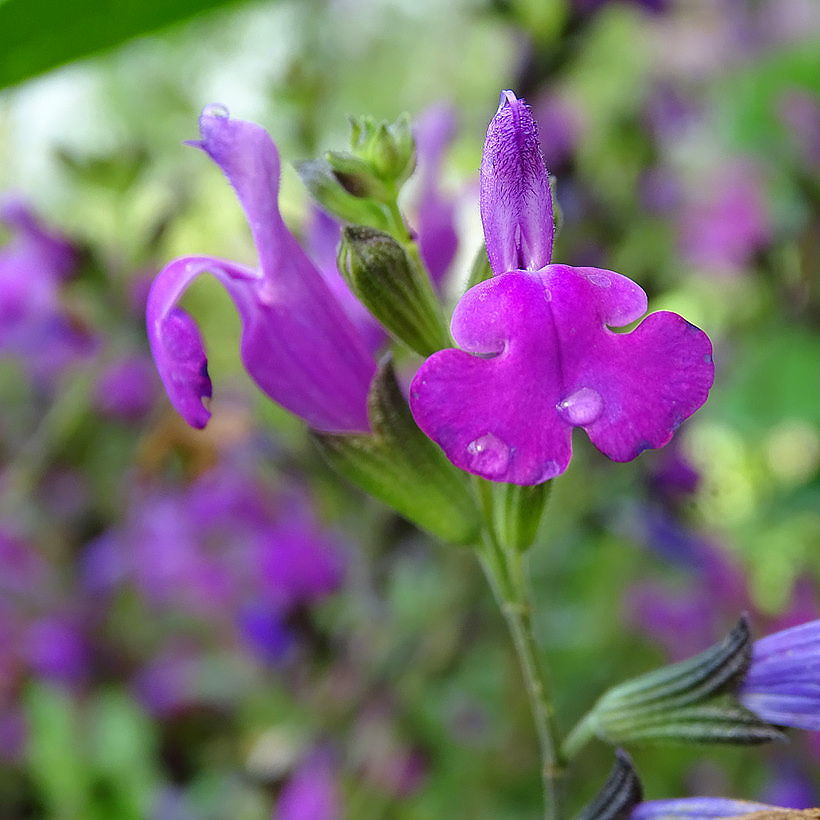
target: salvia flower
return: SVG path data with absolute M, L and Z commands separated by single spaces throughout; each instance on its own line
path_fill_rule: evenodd
M 711 345 L 704 333 L 673 312 L 654 312 L 629 334 L 612 332 L 644 316 L 648 297 L 636 283 L 613 271 L 551 264 L 554 227 L 549 177 L 541 155 L 536 125 L 527 105 L 507 90 L 488 129 L 481 169 L 480 207 L 492 277 L 470 289 L 457 304 L 450 328 L 460 349 L 438 351 L 422 365 L 411 386 L 410 405 L 418 427 L 439 444 L 457 467 L 492 480 L 523 485 L 537 484 L 561 474 L 570 463 L 572 427 L 583 427 L 597 448 L 615 461 L 629 461 L 646 449 L 666 445 L 679 424 L 705 402 L 714 374 Z
M 157 276 L 148 298 L 147 315 L 148 334 L 157 367 L 173 406 L 192 427 L 204 428 L 211 414 L 203 402 L 212 396 L 202 339 L 191 317 L 176 305 L 184 290 L 198 275 L 209 271 L 223 284 L 236 305 L 242 321 L 241 356 L 248 373 L 266 394 L 316 429 L 330 432 L 367 431 L 366 398 L 376 361 L 313 263 L 286 227 L 278 208 L 280 164 L 277 148 L 265 129 L 252 123 L 230 119 L 223 107 L 209 106 L 200 117 L 201 141 L 193 142 L 218 164 L 234 187 L 247 218 L 258 253 L 258 269 L 210 256 L 187 256 L 171 262 Z
M 756 641 L 753 646 L 751 663 L 738 694 L 740 702 L 764 720 L 772 724 L 815 731 L 820 729 L 820 619 L 783 630 Z

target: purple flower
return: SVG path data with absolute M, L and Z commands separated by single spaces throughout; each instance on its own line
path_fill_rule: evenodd
M 273 816 L 274 820 L 338 820 L 341 815 L 341 800 L 336 779 L 326 754 L 319 752 L 309 757 L 288 781 L 282 790 Z
M 610 327 L 622 327 L 640 318 L 647 311 L 647 294 L 628 278 L 610 271 L 550 264 L 554 229 L 549 177 L 540 152 L 536 125 L 526 104 L 507 91 L 488 130 L 481 170 L 481 212 L 492 277 L 468 291 L 456 306 L 450 330 L 461 349 L 438 351 L 423 364 L 411 385 L 410 404 L 418 426 L 442 447 L 450 460 L 462 469 L 493 480 L 525 485 L 541 483 L 562 473 L 570 461 L 572 427 L 582 426 L 598 449 L 615 461 L 629 461 L 646 449 L 666 445 L 679 424 L 705 402 L 714 374 L 710 342 L 704 333 L 674 313 L 654 312 L 631 333 L 614 333 Z
M 193 279 L 207 271 L 217 277 L 233 299 L 242 320 L 241 356 L 247 371 L 267 395 L 317 429 L 332 432 L 369 430 L 365 401 L 376 362 L 321 275 L 283 223 L 278 207 L 280 164 L 277 149 L 267 132 L 256 124 L 230 119 L 222 108 L 207 107 L 200 118 L 201 141 L 191 143 L 201 148 L 219 165 L 235 189 L 249 223 L 260 259 L 257 270 L 210 256 L 189 256 L 172 261 L 160 272 L 149 294 L 147 309 L 148 334 L 157 367 L 173 406 L 192 427 L 203 428 L 211 415 L 202 401 L 212 395 L 202 338 L 192 318 L 175 304 Z
M 150 412 L 157 395 L 158 386 L 155 370 L 148 358 L 140 355 L 131 355 L 116 360 L 108 365 L 101 375 L 95 391 L 95 404 L 101 414 L 127 422 L 138 421 Z
M 776 807 L 748 801 L 706 797 L 664 800 L 651 800 L 640 803 L 631 813 L 631 820 L 685 820 L 690 817 L 694 820 L 704 820 L 708 818 L 739 818 L 755 812 L 776 810 Z
M 742 704 L 769 723 L 815 731 L 820 729 L 820 620 L 816 620 L 778 632 L 757 641 L 753 644 L 752 661 L 738 694 Z
M 419 195 L 417 209 L 418 234 L 421 254 L 434 282 L 439 283 L 455 257 L 458 244 L 458 237 L 454 226 L 455 206 L 453 199 L 442 194 L 440 185 L 442 160 L 446 149 L 452 139 L 455 128 L 455 119 L 452 109 L 441 103 L 426 110 L 416 124 L 414 131 L 417 147 L 419 178 Z
M 23 357 L 29 371 L 37 381 L 48 382 L 66 366 L 93 350 L 93 341 L 88 333 L 66 314 L 61 304 L 61 288 L 76 268 L 76 251 L 67 241 L 48 230 L 20 199 L 9 198 L 0 203 L 0 220 L 13 231 L 13 239 L 0 250 L 0 288 L 2 292 L 0 303 L 0 352 Z

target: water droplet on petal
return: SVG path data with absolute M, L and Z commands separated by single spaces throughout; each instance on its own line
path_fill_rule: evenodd
M 596 390 L 587 387 L 577 390 L 557 405 L 557 410 L 572 426 L 582 426 L 590 424 L 597 420 L 603 411 L 603 402 L 601 396 Z
M 466 448 L 468 459 L 469 469 L 483 476 L 490 478 L 499 477 L 505 473 L 509 465 L 511 454 L 510 447 L 492 433 L 488 433 L 469 443 Z
M 220 103 L 212 103 L 205 106 L 202 112 L 202 117 L 212 117 L 229 118 L 230 116 L 228 108 L 224 105 Z
M 589 273 L 587 276 L 588 281 L 597 286 L 603 288 L 609 288 L 612 284 L 612 280 L 610 276 L 604 273 Z

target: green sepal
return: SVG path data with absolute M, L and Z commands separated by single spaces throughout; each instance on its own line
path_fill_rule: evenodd
M 481 282 L 491 278 L 493 274 L 490 264 L 485 244 L 482 243 L 474 257 L 466 284 L 465 292 Z
M 327 151 L 324 156 L 334 175 L 344 189 L 354 197 L 374 199 L 382 203 L 388 204 L 395 199 L 395 193 L 391 193 L 369 163 L 363 159 L 349 152 Z
M 643 791 L 640 779 L 628 754 L 623 749 L 616 749 L 616 761 L 605 784 L 592 801 L 577 815 L 576 820 L 629 820 L 632 810 L 643 800 Z
M 350 143 L 353 154 L 365 161 L 374 174 L 390 186 L 399 187 L 412 175 L 416 165 L 416 147 L 409 116 L 403 113 L 394 123 L 380 122 L 371 117 L 350 117 L 351 132 Z
M 391 224 L 386 210 L 375 200 L 354 195 L 342 184 L 330 164 L 325 160 L 318 159 L 295 163 L 295 168 L 301 180 L 313 198 L 328 212 L 346 222 L 370 226 L 379 229 L 388 230 Z
M 445 541 L 461 544 L 476 544 L 479 534 L 479 517 L 470 488 L 469 477 L 449 462 L 439 448 L 419 430 L 413 419 L 406 401 L 397 383 L 391 359 L 387 358 L 381 365 L 371 385 L 368 401 L 368 412 L 372 434 L 313 434 L 329 463 L 354 484 L 385 503 L 414 523 Z
M 389 234 L 363 226 L 348 226 L 343 229 L 338 258 L 338 268 L 348 285 L 358 298 L 392 335 L 422 356 L 428 356 L 438 350 L 451 346 L 441 311 L 429 281 L 423 272 L 411 263 L 401 245 Z
M 620 744 L 635 741 L 753 744 L 785 739 L 781 732 L 744 707 L 735 699 L 734 694 L 744 677 L 751 659 L 751 638 L 747 620 L 744 615 L 726 638 L 694 657 L 665 667 L 621 684 L 606 692 L 583 721 L 584 732 L 590 731 L 606 742 Z
M 713 696 L 729 691 L 734 691 L 743 679 L 750 663 L 752 647 L 750 631 L 747 618 L 743 615 L 736 625 L 724 639 L 693 657 L 670 665 L 617 685 L 602 696 L 594 710 L 599 711 L 681 706 L 702 702 Z
M 753 745 L 774 741 L 786 742 L 786 736 L 775 727 L 762 721 L 757 715 L 745 708 L 728 694 L 711 700 L 707 703 L 640 713 L 609 713 L 597 718 L 596 733 L 604 740 L 614 744 L 633 742 L 664 742 L 744 745 Z
M 532 486 L 522 486 L 505 483 L 497 483 L 493 485 L 493 525 L 497 539 L 504 548 L 524 552 L 534 543 L 543 512 L 550 494 L 552 482 L 548 481 Z

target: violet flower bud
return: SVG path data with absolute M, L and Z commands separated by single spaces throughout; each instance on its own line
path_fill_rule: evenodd
M 753 645 L 751 662 L 738 693 L 738 698 L 743 705 L 768 723 L 814 731 L 820 730 L 820 619 L 783 630 L 756 641 Z

